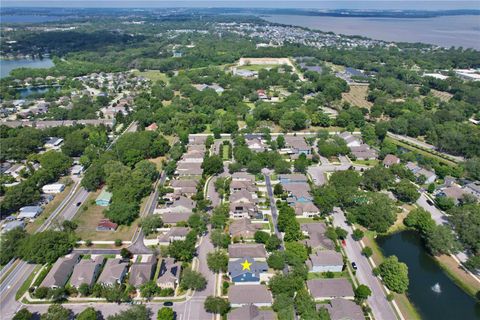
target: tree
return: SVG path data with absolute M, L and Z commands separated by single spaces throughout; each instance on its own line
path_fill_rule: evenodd
M 30 320 L 33 318 L 33 314 L 27 309 L 26 308 L 22 308 L 18 312 L 17 311 L 12 319 L 13 320 Z
M 280 149 L 285 148 L 285 139 L 283 135 L 278 135 L 275 141 L 276 141 L 277 147 Z
M 276 270 L 283 270 L 285 266 L 285 256 L 284 252 L 280 251 L 273 251 L 269 256 L 267 260 L 268 266 Z
M 143 220 L 139 223 L 142 228 L 143 233 L 147 236 L 150 234 L 163 226 L 163 222 L 161 217 L 159 215 L 153 214 L 155 215 L 149 215 L 142 219 Z
M 219 314 L 223 316 L 224 315 L 228 313 L 231 307 L 230 304 L 227 299 L 226 299 L 219 297 L 208 296 L 205 300 L 204 305 L 205 310 L 210 313 Z
M 274 186 L 274 191 L 273 189 L 274 195 L 279 196 L 283 194 L 284 192 L 284 190 L 282 184 L 278 183 Z
M 381 165 L 372 168 L 365 171 L 362 177 L 362 183 L 365 187 L 367 189 L 371 191 L 378 191 L 386 189 L 392 184 L 394 179 L 393 175 L 390 170 Z
M 480 269 L 480 256 L 478 255 L 474 255 L 476 256 L 470 256 L 466 262 L 465 261 L 465 265 L 470 271 L 474 272 L 478 269 Z
M 180 283 L 180 287 L 184 290 L 190 289 L 199 291 L 204 290 L 207 284 L 207 281 L 204 276 L 200 273 L 196 271 L 194 271 L 190 269 L 185 269 L 183 273 L 182 278 Z
M 159 288 L 154 280 L 151 280 L 146 282 L 140 286 L 140 293 L 142 297 L 149 299 L 153 297 L 158 294 L 159 290 Z
M 87 283 L 83 283 L 79 286 L 78 291 L 83 297 L 84 295 L 84 297 L 89 295 L 90 293 L 90 287 Z
M 458 236 L 459 240 L 466 249 L 471 251 L 472 253 L 476 255 L 480 254 L 480 204 L 470 204 L 461 206 L 449 210 L 449 220 L 453 225 L 455 232 Z
M 306 289 L 302 287 L 297 293 L 294 299 L 296 309 L 301 319 L 317 319 L 316 305 L 314 300 Z
M 364 232 L 363 231 L 359 229 L 355 229 L 352 234 L 352 238 L 356 241 L 357 241 L 361 240 L 364 236 Z
M 75 236 L 71 233 L 60 231 L 47 230 L 42 232 L 37 233 L 24 238 L 20 242 L 17 250 L 18 256 L 27 261 L 42 264 L 55 262 L 60 257 L 65 255 L 71 251 L 76 241 Z
M 438 207 L 443 210 L 446 211 L 454 207 L 455 205 L 454 201 L 452 198 L 444 196 L 437 196 L 435 199 L 435 201 Z
M 205 158 L 202 164 L 202 168 L 204 169 L 204 174 L 207 175 L 211 175 L 218 174 L 222 173 L 224 169 L 223 164 L 222 158 L 220 156 L 216 155 L 212 155 Z
M 372 248 L 367 246 L 362 249 L 362 254 L 366 257 L 368 258 L 372 256 L 373 252 Z
M 436 225 L 434 220 L 431 218 L 431 214 L 422 208 L 416 208 L 408 213 L 407 217 L 403 221 L 406 226 L 412 228 L 416 230 L 424 237 L 432 233 Z
M 275 234 L 271 235 L 265 245 L 267 251 L 271 252 L 279 248 L 281 244 L 281 241 Z
M 407 291 L 409 283 L 408 272 L 408 268 L 406 264 L 399 262 L 397 256 L 389 256 L 378 266 L 379 273 L 383 281 L 388 288 L 393 291 L 398 293 L 402 293 Z
M 355 294 L 355 300 L 359 302 L 363 302 L 364 301 L 372 294 L 371 290 L 368 286 L 361 284 L 356 288 L 354 292 Z
M 132 254 L 127 248 L 122 248 L 120 252 L 121 257 L 124 259 L 131 259 L 133 255 Z
M 196 250 L 195 246 L 197 237 L 196 231 L 192 230 L 187 235 L 186 239 L 183 241 L 176 240 L 171 243 L 168 248 L 168 254 L 177 260 L 184 261 L 190 261 L 192 260 Z
M 209 252 L 207 255 L 207 262 L 208 266 L 213 272 L 217 273 L 221 272 L 225 273 L 227 271 L 228 261 L 229 260 L 228 256 L 225 252 L 218 250 L 214 252 Z
M 458 244 L 452 231 L 449 226 L 441 225 L 437 225 L 426 237 L 426 246 L 429 251 L 434 255 L 454 253 L 458 252 Z
M 263 231 L 260 230 L 255 232 L 254 237 L 256 243 L 263 243 L 263 244 L 267 243 L 267 242 L 270 237 L 270 235 L 264 231 Z
M 336 227 L 335 230 L 335 232 L 338 238 L 342 239 L 346 239 L 346 238 L 348 235 L 348 231 L 340 227 Z
M 157 315 L 157 320 L 174 320 L 175 318 L 175 314 L 172 308 L 164 307 L 163 307 L 159 309 Z
M 215 247 L 217 247 L 226 249 L 230 243 L 230 235 L 226 233 L 224 233 L 220 230 L 216 229 L 211 232 L 210 236 L 212 243 Z
M 374 193 L 368 195 L 368 201 L 362 203 L 351 210 L 357 222 L 368 229 L 382 233 L 387 231 L 390 226 L 395 222 L 397 214 L 395 205 L 392 200 L 389 199 L 387 195 L 379 193 Z
M 305 154 L 300 154 L 300 156 L 294 162 L 294 168 L 296 172 L 306 173 L 306 171 L 310 163 L 311 162 L 307 159 Z
M 150 320 L 151 318 L 151 311 L 144 305 L 135 305 L 130 308 L 126 310 L 120 312 L 112 316 L 107 317 L 107 320 L 129 320 L 133 319 L 140 320 Z
M 5 233 L 4 233 L 0 239 L 0 265 L 4 265 L 8 263 L 11 259 L 15 258 L 17 247 L 23 238 L 24 239 L 27 235 L 25 230 L 21 228 L 15 228 Z
M 68 319 L 72 316 L 72 311 L 68 309 L 65 308 L 59 304 L 53 304 L 51 305 L 50 305 L 47 311 L 47 313 L 41 315 L 41 320 L 61 320 Z
M 77 315 L 76 319 L 79 320 L 97 320 L 101 319 L 101 318 L 98 311 L 96 311 L 93 307 L 89 307 L 87 308 Z
M 398 182 L 393 190 L 393 192 L 398 199 L 398 200 L 409 203 L 413 203 L 413 202 L 417 201 L 420 196 L 420 193 L 418 192 L 416 187 L 411 182 L 406 179 L 402 179 L 399 183 Z
M 213 212 L 210 219 L 210 222 L 213 228 L 223 229 L 225 226 L 229 218 L 229 209 L 228 204 L 223 204 L 213 209 Z

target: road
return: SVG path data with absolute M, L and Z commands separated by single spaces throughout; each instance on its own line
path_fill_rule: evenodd
M 351 235 L 353 231 L 351 227 L 346 222 L 345 214 L 339 208 L 335 208 L 333 215 L 333 223 L 336 227 L 340 227 L 348 231 L 349 234 L 346 243 L 345 250 L 349 260 L 356 263 L 358 267 L 356 274 L 360 284 L 364 284 L 370 287 L 372 294 L 367 300 L 368 303 L 372 310 L 373 315 L 375 319 L 384 320 L 393 320 L 397 319 L 396 315 L 391 305 L 387 300 L 379 279 L 373 275 L 371 266 L 366 257 L 361 254 L 362 249 L 360 243 L 352 239 Z
M 8 275 L 0 285 L 0 315 L 6 319 L 12 318 L 14 314 L 21 306 L 19 302 L 15 300 L 15 294 L 33 271 L 34 271 L 35 265 L 21 260 L 10 272 Z M 39 228 L 37 232 L 43 231 L 50 227 L 55 220 L 60 216 L 62 220 L 71 220 L 75 215 L 78 212 L 79 206 L 75 205 L 79 202 L 83 203 L 88 198 L 88 191 L 81 187 L 80 186 L 81 179 L 73 178 L 76 184 L 70 193 Z M 117 141 L 118 137 L 127 132 L 131 132 L 136 130 L 137 126 L 136 122 L 132 122 L 122 133 L 113 140 L 107 148 L 107 151 Z

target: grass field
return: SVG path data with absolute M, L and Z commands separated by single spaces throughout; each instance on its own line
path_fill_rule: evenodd
M 149 159 L 147 160 L 154 164 L 159 172 L 161 172 L 162 168 L 162 161 L 166 159 L 166 157 L 164 156 L 160 156 L 160 157 Z
M 354 106 L 358 106 L 358 107 L 370 109 L 373 104 L 370 102 L 366 100 L 368 90 L 368 86 L 350 85 L 350 91 L 345 93 L 342 93 L 342 101 L 347 102 Z
M 165 82 L 168 83 L 169 79 L 167 75 L 158 71 L 159 70 L 148 70 L 144 71 L 134 70 L 135 77 L 136 76 L 142 76 L 146 78 L 151 80 L 153 82 L 160 80 Z
M 119 226 L 115 232 L 103 231 L 97 232 L 96 228 L 100 220 L 105 218 L 103 213 L 107 207 L 98 206 L 90 203 L 95 200 L 101 190 L 97 191 L 89 194 L 89 196 L 80 209 L 74 220 L 78 225 L 76 233 L 82 240 L 113 241 L 116 239 L 127 240 L 131 240 L 132 237 L 138 223 L 138 219 L 130 226 Z
M 224 161 L 229 160 L 229 150 L 230 146 L 228 145 L 223 145 L 223 152 L 222 157 Z
M 253 64 L 249 65 L 246 65 L 238 66 L 237 69 L 240 69 L 253 71 L 257 71 L 257 72 L 263 69 L 270 69 L 281 66 L 280 64 Z
M 353 161 L 354 164 L 361 165 L 374 166 L 378 165 L 380 161 L 378 160 L 357 160 Z

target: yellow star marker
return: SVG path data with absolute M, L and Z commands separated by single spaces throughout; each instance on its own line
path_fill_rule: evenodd
M 251 272 L 250 267 L 253 264 L 251 263 L 246 259 L 242 264 L 241 262 L 242 267 L 242 271 L 245 270 L 250 270 Z

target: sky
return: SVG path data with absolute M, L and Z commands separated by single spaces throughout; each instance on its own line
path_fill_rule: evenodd
M 208 1 L 202 0 L 178 1 L 156 0 L 84 0 L 80 1 L 76 0 L 0 0 L 2 7 L 78 7 L 82 8 L 89 7 L 114 7 L 118 8 L 131 7 L 143 8 L 150 7 L 226 7 L 259 8 L 305 8 L 328 9 L 385 9 L 437 10 L 462 9 L 480 9 L 480 0 L 473 0 L 461 1 L 451 0 L 441 1 L 429 0 L 425 1 L 409 0 L 397 1 L 399 0 L 369 1 L 323 1 L 305 0 L 301 1 L 265 0 L 260 1 L 248 0 L 241 1 L 235 0 L 212 0 Z

